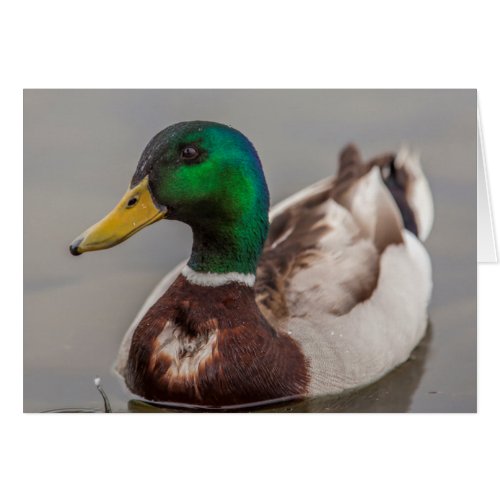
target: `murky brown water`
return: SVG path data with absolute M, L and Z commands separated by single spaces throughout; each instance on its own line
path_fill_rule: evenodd
M 120 340 L 145 298 L 164 274 L 190 253 L 190 229 L 175 221 L 157 223 L 114 249 L 88 254 L 75 260 L 66 249 L 73 238 L 113 207 L 126 188 L 144 146 L 157 131 L 174 122 L 195 119 L 220 121 L 238 128 L 252 140 L 261 157 L 274 203 L 335 171 L 338 151 L 350 140 L 359 144 L 366 156 L 393 149 L 405 141 L 419 148 L 434 196 L 436 213 L 435 226 L 427 243 L 434 269 L 434 290 L 430 310 L 431 325 L 427 336 L 410 360 L 376 384 L 340 399 L 328 397 L 278 405 L 263 411 L 468 412 L 476 408 L 476 91 L 25 91 L 24 126 L 24 410 L 34 412 L 66 407 L 102 408 L 102 400 L 92 381 L 100 375 L 114 411 L 151 411 L 125 389 L 118 378 L 110 372 Z

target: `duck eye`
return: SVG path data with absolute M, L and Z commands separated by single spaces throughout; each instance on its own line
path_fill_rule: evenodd
M 197 157 L 199 154 L 198 150 L 195 147 L 191 146 L 187 146 L 182 149 L 181 154 L 181 158 L 184 159 L 191 160 Z
M 135 196 L 131 198 L 130 198 L 127 203 L 127 208 L 131 208 L 132 207 L 137 203 L 139 197 Z

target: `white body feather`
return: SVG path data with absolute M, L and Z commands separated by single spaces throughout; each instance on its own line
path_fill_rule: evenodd
M 346 314 L 338 316 L 327 313 L 329 291 L 335 294 L 335 285 L 326 287 L 321 294 L 300 294 L 304 298 L 299 311 L 293 311 L 287 327 L 292 335 L 301 345 L 310 364 L 311 372 L 310 393 L 315 395 L 337 393 L 366 385 L 378 379 L 406 360 L 425 333 L 427 322 L 427 307 L 432 287 L 430 261 L 426 251 L 418 239 L 411 233 L 404 231 L 404 245 L 393 245 L 387 248 L 381 257 L 379 277 L 377 287 L 369 299 L 356 305 Z M 330 271 L 323 268 L 312 273 L 321 275 L 324 282 L 339 283 L 334 268 Z M 300 282 L 304 277 L 298 274 L 295 279 Z M 303 315 L 308 307 L 309 314 Z M 308 280 L 315 278 L 309 275 Z

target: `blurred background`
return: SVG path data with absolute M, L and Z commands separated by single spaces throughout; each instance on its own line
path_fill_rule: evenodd
M 134 399 L 111 369 L 122 337 L 151 290 L 170 269 L 189 256 L 191 241 L 190 229 L 177 221 L 166 221 L 154 225 L 115 248 L 74 258 L 67 249 L 74 237 L 103 216 L 116 204 L 127 188 L 142 150 L 153 135 L 174 122 L 198 119 L 223 122 L 240 130 L 251 139 L 261 157 L 273 204 L 304 187 L 337 171 L 337 154 L 348 141 L 357 143 L 366 157 L 406 145 L 419 149 L 435 200 L 435 225 L 427 244 L 433 264 L 434 289 L 430 309 L 430 327 L 427 336 L 409 361 L 362 393 L 339 400 L 326 397 L 275 409 L 279 411 L 364 411 L 476 412 L 476 90 L 35 90 L 24 91 L 24 411 L 34 412 L 65 408 L 102 408 L 102 402 L 92 380 L 99 375 L 115 412 L 139 408 L 128 401 Z

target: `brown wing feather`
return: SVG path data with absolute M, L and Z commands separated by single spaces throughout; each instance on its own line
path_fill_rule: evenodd
M 330 228 L 322 222 L 324 218 L 324 211 L 322 207 L 330 197 L 331 184 L 323 190 L 309 197 L 287 209 L 275 217 L 271 223 L 269 233 L 257 271 L 255 291 L 258 304 L 269 319 L 271 314 L 274 321 L 287 317 L 289 313 L 286 295 L 288 283 L 297 270 L 307 266 L 310 259 L 314 257 L 318 241 Z
M 331 258 L 327 260 L 320 241 L 336 229 L 328 218 L 333 204 L 337 211 L 348 210 L 354 226 L 348 229 L 346 238 L 336 247 L 328 249 L 330 254 L 346 252 L 335 262 L 339 267 L 338 285 L 345 293 L 341 300 L 331 304 L 330 312 L 339 315 L 346 314 L 357 304 L 369 298 L 377 285 L 380 255 L 388 245 L 403 243 L 401 217 L 394 201 L 382 182 L 378 170 L 371 172 L 375 161 L 363 163 L 358 149 L 353 145 L 349 145 L 341 153 L 337 178 L 326 184 L 322 189 L 304 197 L 275 216 L 271 223 L 269 234 L 257 272 L 256 287 L 257 302 L 265 315 L 271 322 L 284 322 L 292 314 L 290 300 L 289 288 L 294 276 L 301 270 L 322 259 L 331 264 Z M 358 262 L 358 269 L 352 269 Z M 374 246 L 371 251 L 367 244 Z M 367 240 L 363 246 L 361 239 Z
M 350 144 L 341 151 L 339 161 L 339 167 L 336 180 L 335 181 L 332 188 L 332 197 L 336 200 L 340 199 L 345 192 L 349 190 L 355 183 L 369 171 L 370 167 L 368 164 L 363 164 L 360 152 L 356 146 L 352 144 Z

